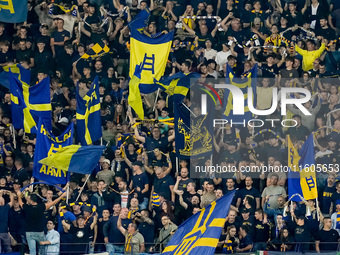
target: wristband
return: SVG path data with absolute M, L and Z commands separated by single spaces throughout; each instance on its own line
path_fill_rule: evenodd
M 65 216 L 64 215 L 63 211 L 62 213 L 61 211 L 59 215 L 61 216 L 59 217 L 61 217 Z

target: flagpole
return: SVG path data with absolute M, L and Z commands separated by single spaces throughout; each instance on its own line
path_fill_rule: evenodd
M 67 188 L 66 204 L 68 204 L 69 198 L 69 185 Z
M 85 186 L 91 175 L 92 174 L 88 174 L 87 178 L 86 178 L 85 182 L 82 187 L 81 186 L 80 192 L 77 197 L 75 202 L 77 202 Z
M 159 95 L 160 89 L 161 88 L 158 88 L 157 93 L 154 104 L 153 111 L 155 111 L 157 100 Z
M 195 117 L 197 117 L 191 110 L 189 107 L 182 102 L 182 105 L 185 106 L 188 111 Z
M 176 173 L 180 172 L 179 171 L 178 166 L 178 157 L 176 155 Z

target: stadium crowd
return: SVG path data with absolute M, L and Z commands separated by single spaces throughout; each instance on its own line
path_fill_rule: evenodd
M 222 253 L 249 252 L 254 250 L 293 251 L 337 251 L 340 230 L 340 177 L 338 172 L 340 160 L 340 109 L 339 93 L 340 51 L 340 1 L 336 0 L 234 0 L 141 0 L 46 0 L 28 0 L 28 20 L 22 24 L 0 23 L 0 68 L 17 62 L 31 71 L 31 85 L 35 84 L 50 75 L 51 80 L 50 89 L 53 117 L 53 133 L 59 136 L 70 122 L 76 123 L 76 85 L 82 97 L 87 93 L 95 76 L 99 78 L 101 125 L 104 135 L 99 143 L 106 145 L 105 153 L 100 160 L 100 168 L 93 173 L 85 184 L 86 176 L 74 173 L 64 190 L 69 190 L 68 205 L 65 200 L 66 193 L 52 186 L 37 184 L 20 192 L 21 188 L 35 181 L 32 175 L 36 139 L 34 134 L 14 129 L 11 123 L 16 114 L 11 112 L 11 94 L 7 88 L 0 86 L 0 236 L 2 252 L 29 250 L 30 254 L 71 254 L 102 252 L 138 253 L 162 251 L 182 222 L 213 201 L 232 191 L 237 190 L 217 248 Z M 201 82 L 225 82 L 227 63 L 238 76 L 246 76 L 253 66 L 258 63 L 257 109 L 267 109 L 271 107 L 273 87 L 301 87 L 309 90 L 314 97 L 303 105 L 312 112 L 313 116 L 304 116 L 299 109 L 290 107 L 291 117 L 298 125 L 287 129 L 280 126 L 270 127 L 272 131 L 260 133 L 250 127 L 232 127 L 228 124 L 214 131 L 213 162 L 230 166 L 276 166 L 287 165 L 287 134 L 291 137 L 293 144 L 299 148 L 313 131 L 315 138 L 315 159 L 324 171 L 317 173 L 318 199 L 304 202 L 287 202 L 288 186 L 287 173 L 240 172 L 226 177 L 217 173 L 206 178 L 190 178 L 190 169 L 197 165 L 210 165 L 210 159 L 181 159 L 175 152 L 175 133 L 172 125 L 148 122 L 135 125 L 135 115 L 128 106 L 130 33 L 127 25 L 140 11 L 147 8 L 152 12 L 144 32 L 150 36 L 162 31 L 176 31 L 164 75 L 197 72 L 201 75 Z M 145 118 L 162 120 L 174 117 L 173 104 L 165 92 L 142 95 Z M 93 58 L 80 58 L 97 42 L 104 42 L 110 49 L 109 53 Z M 187 97 L 183 102 L 194 111 L 197 106 Z M 276 112 L 270 117 L 285 118 Z M 75 132 L 74 143 L 80 143 Z M 217 104 L 216 113 L 221 110 Z

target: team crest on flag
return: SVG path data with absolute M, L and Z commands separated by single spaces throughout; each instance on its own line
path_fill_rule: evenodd
M 54 136 L 48 128 L 42 119 L 39 119 L 39 123 L 38 125 L 39 131 L 37 135 L 36 146 L 34 160 L 33 176 L 39 180 L 44 181 L 55 184 L 66 184 L 69 176 L 68 171 L 62 169 L 58 169 L 39 163 L 40 160 L 52 155 L 63 148 L 72 144 L 73 140 L 73 123 L 70 124 L 63 133 L 59 136 Z

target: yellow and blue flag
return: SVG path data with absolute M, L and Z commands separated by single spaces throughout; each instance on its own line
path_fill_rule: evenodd
M 66 184 L 69 178 L 69 174 L 67 170 L 52 167 L 39 163 L 40 160 L 52 155 L 62 149 L 63 147 L 71 145 L 73 142 L 73 123 L 70 124 L 63 133 L 59 136 L 54 136 L 51 131 L 46 124 L 43 119 L 40 118 L 38 124 L 39 131 L 37 134 L 36 146 L 35 151 L 34 160 L 33 177 L 41 181 L 44 181 L 55 184 Z
M 233 120 L 233 122 L 246 120 L 247 121 L 252 118 L 252 114 L 249 109 L 247 101 L 248 99 L 248 87 L 252 87 L 253 91 L 253 103 L 256 108 L 256 92 L 257 64 L 249 71 L 246 77 L 242 78 L 235 77 L 235 75 L 231 67 L 227 63 L 226 78 L 226 84 L 230 84 L 235 86 L 242 90 L 244 97 L 244 115 L 233 115 L 233 108 L 234 104 L 233 99 L 233 94 L 227 89 L 226 89 L 223 97 L 225 109 L 224 114 L 224 118 L 228 120 Z
M 288 193 L 290 198 L 295 194 L 299 194 L 307 200 L 310 199 L 314 199 L 318 197 L 317 190 L 317 186 L 315 168 L 315 160 L 314 147 L 313 134 L 311 134 L 305 142 L 302 147 L 299 153 L 297 151 L 294 147 L 288 135 L 288 164 L 289 168 L 288 177 Z M 294 196 L 292 200 L 295 201 L 300 202 L 301 200 L 298 196 Z
M 98 76 L 96 76 L 89 91 L 87 93 L 83 98 L 80 96 L 78 90 L 76 94 L 77 104 L 76 121 L 77 119 L 77 132 L 81 145 L 89 145 L 96 141 L 102 137 L 102 131 L 100 123 L 101 123 L 100 106 L 100 98 L 99 91 Z
M 210 204 L 181 224 L 176 232 L 164 250 L 162 254 L 171 255 L 179 254 L 186 255 L 194 255 L 198 254 L 213 255 L 220 238 L 222 230 L 224 226 L 226 217 L 228 213 L 235 191 L 233 191 Z
M 14 65 L 3 66 L 3 69 L 4 71 L 0 73 L 0 84 L 8 89 L 10 89 L 9 72 L 13 72 L 12 73 L 19 81 L 24 82 L 28 84 L 30 83 L 30 78 L 31 74 L 29 69 L 27 69 L 23 68 L 20 64 L 12 64 Z
M 163 77 L 162 77 L 160 81 L 155 81 L 159 88 L 163 90 L 170 96 L 174 96 L 174 101 L 182 101 L 187 94 L 189 90 L 191 85 L 200 79 L 200 74 L 196 73 L 192 73 L 184 74 L 183 72 L 179 72 L 171 76 Z
M 128 99 L 129 103 L 140 119 L 144 120 L 144 112 L 140 93 L 148 94 L 157 90 L 159 88 L 154 83 L 154 79 L 160 80 L 164 73 L 171 46 L 174 33 L 172 32 L 166 34 L 162 32 L 151 36 L 146 35 L 142 30 L 147 24 L 150 14 L 150 10 L 142 10 L 129 25 L 131 31 L 130 44 L 130 71 L 129 75 L 131 80 L 129 84 L 129 95 Z
M 109 48 L 103 41 L 99 41 L 101 42 L 97 43 L 92 47 L 86 53 L 81 56 L 82 59 L 96 58 L 103 55 L 104 54 L 109 53 Z
M 147 26 L 148 24 L 149 19 L 150 15 L 150 10 L 147 8 L 138 13 L 134 19 L 130 22 L 129 21 L 128 27 L 131 29 L 129 30 L 138 29 L 136 30 L 141 29 Z
M 30 87 L 27 83 L 21 80 L 21 81 L 11 73 L 9 73 L 10 82 L 11 100 L 12 101 L 11 106 L 13 118 L 13 124 L 16 129 L 24 129 L 26 133 L 37 133 L 38 128 L 36 126 L 39 118 L 43 118 L 50 128 L 52 125 L 51 120 L 52 112 L 51 114 L 50 85 L 50 81 L 49 77 L 45 78 L 39 83 L 35 85 Z M 17 76 L 20 78 L 21 76 Z
M 0 22 L 13 23 L 18 23 L 25 22 L 27 19 L 28 8 L 27 7 L 27 0 L 1 0 L 0 3 Z
M 96 146 L 92 145 L 90 146 L 70 145 L 62 148 L 55 153 L 39 161 L 39 163 L 58 169 L 66 170 L 67 171 L 82 174 L 91 174 L 97 165 L 102 154 L 106 146 Z

